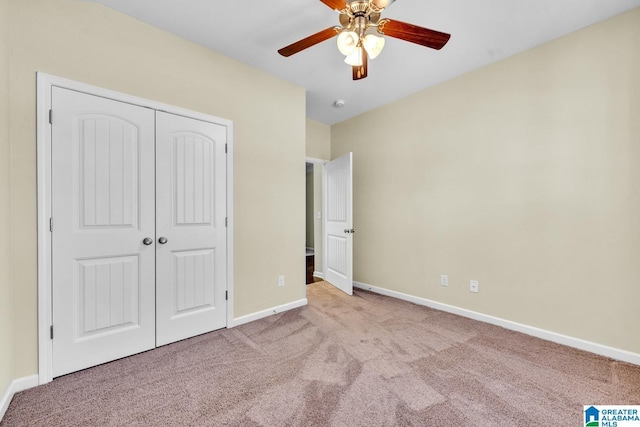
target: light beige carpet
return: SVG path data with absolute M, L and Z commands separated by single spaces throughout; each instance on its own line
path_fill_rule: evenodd
M 351 298 L 322 281 L 307 286 L 309 306 L 228 330 L 214 332 L 60 378 L 51 383 L 16 395 L 0 425 L 5 426 L 92 426 L 97 425 L 152 426 L 192 425 L 197 426 L 482 426 L 582 425 L 583 404 L 640 404 L 640 368 L 439 311 L 358 290 Z

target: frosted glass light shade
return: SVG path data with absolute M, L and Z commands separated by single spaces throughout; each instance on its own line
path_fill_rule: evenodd
M 338 48 L 341 53 L 346 56 L 351 55 L 356 49 L 359 39 L 358 34 L 352 31 L 344 31 L 339 34 L 337 41 Z
M 385 39 L 382 37 L 376 36 L 372 34 L 369 34 L 364 37 L 363 41 L 363 45 L 368 54 L 369 59 L 374 59 L 380 54 L 384 47 L 385 43 Z
M 379 8 L 385 8 L 395 2 L 395 0 L 373 0 L 374 5 Z
M 362 50 L 363 49 L 359 48 L 352 52 L 354 53 L 348 55 L 345 59 L 345 63 L 346 63 L 353 66 L 362 66 L 363 64 Z

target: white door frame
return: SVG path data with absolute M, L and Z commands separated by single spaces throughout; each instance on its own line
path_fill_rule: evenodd
M 54 86 L 85 93 L 161 111 L 222 125 L 227 128 L 227 215 L 228 219 L 227 234 L 227 278 L 226 285 L 228 293 L 227 308 L 227 328 L 233 324 L 233 229 L 234 222 L 233 209 L 233 162 L 234 144 L 233 122 L 212 116 L 85 84 L 38 72 L 37 77 L 37 111 L 36 115 L 37 131 L 36 151 L 37 159 L 37 247 L 38 307 L 38 372 L 39 384 L 45 384 L 53 380 L 52 359 L 52 341 L 50 337 L 50 328 L 52 324 L 52 289 L 51 274 L 52 270 L 50 221 L 51 215 L 51 129 L 48 115 L 52 105 L 51 91 Z

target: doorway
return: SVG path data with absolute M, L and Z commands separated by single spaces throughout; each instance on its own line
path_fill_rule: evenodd
M 306 257 L 306 283 L 309 284 L 323 279 L 323 228 L 322 219 L 323 205 L 322 169 L 325 161 L 311 158 L 307 158 L 305 162 L 306 204 L 306 243 L 305 247 Z
M 306 190 L 307 257 L 309 257 L 309 239 L 313 234 L 313 253 L 315 268 L 313 276 L 326 281 L 349 295 L 353 294 L 353 239 L 355 231 L 353 227 L 353 153 L 348 153 L 332 161 L 326 161 L 306 158 Z M 313 201 L 310 193 L 313 186 Z M 309 271 L 309 260 L 307 260 L 307 271 Z

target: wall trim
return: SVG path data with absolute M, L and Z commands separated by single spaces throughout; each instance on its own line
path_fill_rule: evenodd
M 48 117 L 52 102 L 52 87 L 59 87 L 98 96 L 109 99 L 225 126 L 227 130 L 227 215 L 228 219 L 227 230 L 227 271 L 226 288 L 228 292 L 227 309 L 227 328 L 233 317 L 234 285 L 234 200 L 233 196 L 234 186 L 234 127 L 232 121 L 206 114 L 114 91 L 43 73 L 36 72 L 36 102 L 37 210 L 37 241 L 38 311 L 38 370 L 39 384 L 44 384 L 53 380 L 52 341 L 49 337 L 49 328 L 53 323 L 51 277 L 51 234 L 49 230 L 49 220 L 51 214 L 51 130 Z
M 0 422 L 5 414 L 15 394 L 21 391 L 38 386 L 39 380 L 38 375 L 30 375 L 32 376 L 22 377 L 14 380 L 10 382 L 1 399 L 0 400 Z
M 306 306 L 308 302 L 307 298 L 303 298 L 289 303 L 277 306 L 250 314 L 233 319 L 232 323 L 227 327 L 234 327 L 238 326 L 257 320 L 264 318 L 287 311 L 301 307 Z
M 635 353 L 620 349 L 565 335 L 531 326 L 492 316 L 454 306 L 419 297 L 354 281 L 352 285 L 356 288 L 399 299 L 446 312 L 502 327 L 504 328 L 549 341 L 600 355 L 636 365 L 640 365 L 640 354 Z
M 324 279 L 324 274 L 323 272 L 315 271 L 313 272 L 313 276 L 321 279 Z M 355 285 L 355 282 L 354 283 Z

